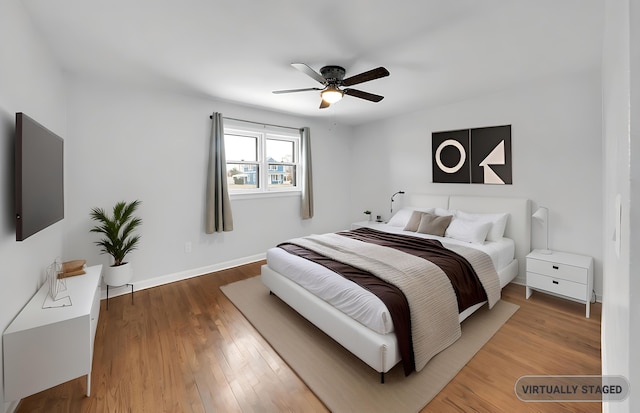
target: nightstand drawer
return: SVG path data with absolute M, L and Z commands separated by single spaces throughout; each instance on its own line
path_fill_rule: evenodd
M 587 284 L 579 283 L 553 277 L 546 276 L 531 272 L 527 272 L 527 286 L 533 288 L 544 290 L 553 293 L 585 301 L 587 300 Z
M 557 279 L 561 279 L 583 284 L 587 284 L 588 280 L 588 269 L 586 268 L 564 264 L 528 258 L 527 261 L 527 273 L 531 272 L 552 277 Z

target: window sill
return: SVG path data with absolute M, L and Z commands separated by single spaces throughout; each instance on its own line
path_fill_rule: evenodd
M 301 196 L 301 190 L 292 190 L 290 191 L 270 191 L 262 192 L 240 193 L 230 193 L 229 196 L 231 201 L 238 200 L 269 198 L 292 197 L 297 197 Z

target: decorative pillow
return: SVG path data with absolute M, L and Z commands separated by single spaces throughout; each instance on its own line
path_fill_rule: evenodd
M 456 217 L 459 218 L 470 221 L 485 222 L 489 222 L 491 226 L 487 235 L 486 239 L 490 241 L 498 241 L 503 237 L 509 214 L 507 213 L 484 214 L 476 213 L 469 213 L 462 211 L 456 211 Z
M 411 216 L 414 211 L 429 212 L 433 212 L 433 208 L 423 208 L 409 207 L 405 207 L 396 212 L 393 216 L 388 222 L 389 225 L 396 227 L 405 227 L 408 223 Z
M 444 236 L 466 242 L 478 244 L 483 244 L 491 226 L 491 222 L 483 222 L 466 220 L 458 217 L 455 217 L 447 228 Z
M 420 211 L 413 211 L 406 225 L 403 229 L 406 231 L 411 231 L 416 232 L 420 224 L 424 212 Z
M 427 213 L 423 213 L 418 227 L 417 232 L 427 234 L 435 235 L 443 237 L 447 228 L 452 220 L 453 216 L 438 216 L 433 214 Z

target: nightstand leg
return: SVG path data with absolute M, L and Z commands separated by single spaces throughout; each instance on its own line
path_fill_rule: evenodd
M 532 290 L 531 288 L 527 286 L 526 289 L 526 299 L 529 299 L 532 294 Z
M 586 306 L 586 318 L 590 318 L 590 301 L 587 301 Z

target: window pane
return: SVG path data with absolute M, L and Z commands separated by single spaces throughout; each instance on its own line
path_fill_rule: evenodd
M 290 188 L 295 187 L 296 183 L 296 169 L 294 165 L 276 164 L 269 164 L 268 177 L 267 179 L 269 188 Z
M 266 142 L 266 160 L 272 162 L 292 162 L 296 161 L 294 158 L 294 142 L 285 140 L 267 139 Z
M 230 134 L 225 134 L 225 149 L 226 159 L 229 161 L 239 161 L 254 162 L 258 160 L 257 151 L 258 146 L 257 143 L 258 139 L 255 137 Z
M 227 181 L 229 190 L 239 190 L 254 189 L 258 188 L 259 180 L 259 168 L 257 164 L 239 164 L 227 163 Z

